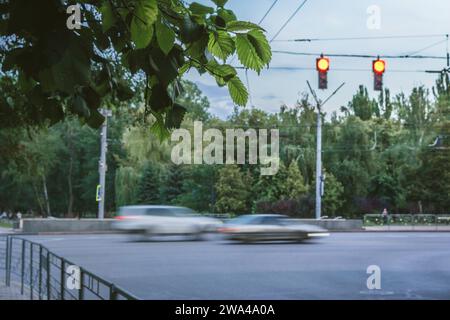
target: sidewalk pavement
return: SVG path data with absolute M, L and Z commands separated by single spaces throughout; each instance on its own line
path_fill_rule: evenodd
M 26 295 L 21 295 L 20 290 L 20 286 L 12 282 L 10 287 L 6 286 L 3 280 L 0 280 L 0 300 L 29 300 L 29 297 Z
M 12 228 L 10 228 L 0 227 L 0 234 L 9 234 L 14 232 Z

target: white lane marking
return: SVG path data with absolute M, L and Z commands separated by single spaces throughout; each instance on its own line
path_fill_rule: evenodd
M 58 241 L 63 241 L 67 239 L 65 238 L 50 238 L 44 239 L 46 238 L 39 238 L 35 239 L 30 239 L 33 240 L 41 242 L 45 242 Z
M 360 291 L 359 293 L 363 295 L 367 295 L 380 296 L 394 295 L 395 293 L 392 291 L 391 291 L 374 290 L 370 291 Z

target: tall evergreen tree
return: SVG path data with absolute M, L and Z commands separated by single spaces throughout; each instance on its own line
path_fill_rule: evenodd
M 308 191 L 308 187 L 305 185 L 303 176 L 302 175 L 296 162 L 292 161 L 287 169 L 287 175 L 286 180 L 284 183 L 284 197 L 288 199 L 295 199 L 304 194 Z
M 216 208 L 219 213 L 245 213 L 245 210 L 248 209 L 246 205 L 248 200 L 249 192 L 249 186 L 246 182 L 245 177 L 237 165 L 227 165 L 219 170 L 219 179 L 216 185 L 218 199 L 216 203 Z
M 176 202 L 177 197 L 183 193 L 183 168 L 179 165 L 175 165 L 173 164 L 169 166 L 168 173 L 165 183 L 162 189 L 162 197 L 166 203 L 172 203 Z
M 160 184 L 161 180 L 159 171 L 154 164 L 148 163 L 145 168 L 141 179 L 138 194 L 138 199 L 141 204 L 160 204 L 161 200 L 160 191 Z

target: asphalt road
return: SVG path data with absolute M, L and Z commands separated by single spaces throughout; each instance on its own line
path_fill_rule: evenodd
M 56 253 L 111 281 L 142 298 L 149 299 L 450 299 L 450 233 L 405 233 L 336 233 L 327 238 L 303 243 L 234 244 L 216 237 L 209 241 L 180 241 L 176 238 L 149 242 L 130 242 L 125 235 L 80 235 L 34 236 L 29 238 L 42 243 Z M 365 272 L 370 264 L 381 267 L 381 290 L 368 290 L 366 283 L 369 275 Z

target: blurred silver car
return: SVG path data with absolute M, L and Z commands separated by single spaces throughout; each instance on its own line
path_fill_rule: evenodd
M 215 231 L 222 223 L 220 220 L 199 215 L 192 210 L 184 207 L 148 205 L 142 205 L 138 206 L 129 206 L 121 207 L 112 228 L 147 237 L 157 235 L 189 235 L 200 239 L 202 234 Z
M 254 214 L 250 215 L 244 215 L 229 221 L 220 228 L 219 227 L 219 232 L 223 233 L 225 237 L 231 240 L 236 240 L 245 242 L 262 241 L 289 240 L 298 241 L 314 237 L 321 237 L 329 235 L 328 231 L 318 226 L 301 224 L 284 215 L 270 214 Z

